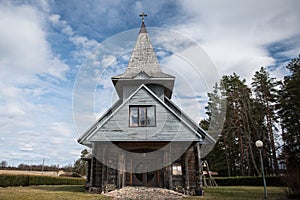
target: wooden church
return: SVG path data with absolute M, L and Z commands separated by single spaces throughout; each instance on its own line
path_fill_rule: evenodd
M 105 114 L 98 119 L 78 140 L 79 143 L 92 149 L 92 154 L 82 159 L 88 160 L 88 170 L 86 188 L 92 192 L 104 192 L 128 186 L 162 187 L 192 194 L 196 194 L 202 187 L 202 176 L 200 151 L 203 144 L 211 144 L 216 141 L 176 105 L 171 100 L 175 77 L 162 71 L 151 43 L 144 21 L 145 14 L 141 14 L 142 22 L 136 43 L 131 55 L 127 68 L 124 73 L 111 78 L 113 84 L 120 99 L 110 107 Z

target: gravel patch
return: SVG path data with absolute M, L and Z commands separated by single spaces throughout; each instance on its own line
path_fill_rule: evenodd
M 162 200 L 177 199 L 181 199 L 185 197 L 186 197 L 186 195 L 176 192 L 175 191 L 161 188 L 137 187 L 126 187 L 106 193 L 104 195 L 112 197 L 115 199 L 136 200 Z

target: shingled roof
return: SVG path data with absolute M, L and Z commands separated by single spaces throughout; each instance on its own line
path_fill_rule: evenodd
M 163 73 L 160 67 L 155 53 L 150 40 L 149 37 L 144 21 L 143 21 L 141 26 L 140 29 L 137 41 L 134 48 L 130 59 L 126 71 L 122 74 L 112 77 L 113 80 L 120 79 L 132 79 L 136 77 L 141 72 L 146 74 L 151 78 L 173 78 L 175 77 L 165 73 Z

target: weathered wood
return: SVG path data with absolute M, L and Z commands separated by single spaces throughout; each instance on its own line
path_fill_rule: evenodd
M 187 171 L 189 178 L 190 191 L 192 191 L 196 189 L 196 174 L 195 165 L 195 161 L 194 146 L 192 146 L 186 151 L 187 157 L 188 162 L 187 160 L 188 164 L 189 162 L 187 169 L 188 167 Z
M 158 168 L 157 173 L 157 182 L 159 186 L 160 184 L 160 170 Z
M 173 163 L 171 163 L 172 157 L 178 153 L 183 151 L 185 146 L 180 142 L 173 142 L 163 154 L 161 163 L 162 163 L 161 167 L 166 166 L 166 167 L 156 171 L 155 174 L 155 182 L 158 186 L 181 191 L 186 191 L 190 194 L 194 194 L 194 191 L 201 189 L 201 178 L 200 176 L 202 173 L 199 169 L 201 158 L 199 155 L 200 145 L 195 143 L 190 146 L 181 157 L 176 160 L 175 163 L 181 163 L 182 169 L 182 175 L 173 175 Z M 96 187 L 100 185 L 101 190 L 106 191 L 110 190 L 114 184 L 117 189 L 129 185 L 133 185 L 133 167 L 132 158 L 128 158 L 126 154 L 120 153 L 125 151 L 117 151 L 108 146 L 106 143 L 95 143 L 94 147 L 98 152 L 98 156 L 101 155 L 103 162 L 108 162 L 112 163 L 116 162 L 119 170 L 114 169 L 103 164 L 94 158 L 93 165 L 94 166 L 91 170 L 91 180 L 95 180 L 93 186 Z M 116 143 L 113 145 L 120 145 L 124 150 L 137 151 L 142 148 L 148 148 L 154 151 L 163 147 L 169 143 L 163 142 L 127 142 L 123 143 Z M 124 173 L 126 165 L 128 165 L 129 173 Z M 148 160 L 151 161 L 150 157 Z
M 199 180 L 199 186 L 201 190 L 203 187 L 202 176 L 203 174 L 202 169 L 201 154 L 200 147 L 201 149 L 200 144 L 198 141 L 196 144 L 197 152 L 198 164 L 199 178 L 198 176 Z
M 133 162 L 131 157 L 130 162 L 130 166 L 131 164 L 130 170 L 131 168 L 130 175 L 130 184 L 132 187 L 133 183 L 133 176 L 132 178 L 133 174 Z
M 121 170 L 122 166 L 121 165 L 123 164 L 121 164 L 123 160 L 122 161 L 122 156 L 120 151 L 119 149 L 118 164 L 118 169 L 119 169 L 117 173 L 117 188 L 122 188 L 122 175 Z
M 87 175 L 87 179 L 86 183 L 89 185 L 90 185 L 92 173 L 91 172 L 92 158 L 91 158 L 87 161 L 88 165 L 87 163 L 88 167 Z
M 88 140 L 92 141 L 106 141 L 104 140 L 113 141 L 194 141 L 198 139 L 195 135 L 192 130 L 187 127 L 180 119 L 173 114 L 156 99 L 151 95 L 143 87 L 129 101 L 113 115 L 113 117 L 103 124 L 98 126 L 102 127 Z M 129 105 L 152 105 L 156 107 L 156 122 L 157 122 L 155 127 L 129 127 Z
M 168 162 L 167 152 L 168 151 L 164 152 L 164 156 L 163 160 L 165 168 L 164 166 L 164 185 L 163 183 L 164 188 L 169 188 L 169 179 L 168 168 L 168 164 L 167 166 Z
M 171 158 L 172 148 L 171 150 L 171 146 L 170 144 L 169 151 L 167 151 L 167 158 L 169 163 L 170 163 L 168 167 L 169 173 L 168 171 L 169 175 L 169 189 L 173 189 L 173 178 L 172 169 Z
M 185 182 L 184 186 L 185 184 L 185 188 L 188 192 L 190 190 L 190 186 L 189 173 L 188 166 L 189 168 L 188 156 L 187 152 L 185 152 L 183 157 L 184 165 L 184 172 L 183 174 Z
M 121 157 L 122 162 L 121 171 L 122 169 L 121 173 L 122 171 L 122 186 L 120 187 L 125 187 L 126 185 L 125 186 L 126 182 L 126 171 L 125 173 L 126 165 L 125 167 L 126 163 L 126 157 L 124 152 L 122 150 L 121 156 L 122 154 L 122 159 Z
M 91 164 L 91 175 L 90 180 L 90 184 L 93 188 L 95 186 L 94 179 L 94 169 L 95 165 L 94 161 L 95 163 L 95 159 L 96 158 L 92 157 Z
M 115 156 L 118 157 L 117 164 L 118 166 L 118 170 L 116 170 L 116 175 L 117 173 L 116 179 L 117 177 L 117 182 L 118 188 L 121 188 L 125 186 L 126 177 L 125 174 L 125 168 L 126 162 L 125 158 L 124 151 L 120 149 L 118 149 L 118 155 Z
M 102 165 L 102 169 L 100 170 L 102 170 L 101 174 L 102 180 L 102 188 L 105 187 L 105 183 L 106 179 L 105 172 L 107 167 L 106 165 Z M 102 152 L 102 161 L 105 162 L 106 158 L 106 151 L 105 144 L 103 144 L 102 147 L 102 151 L 99 152 Z

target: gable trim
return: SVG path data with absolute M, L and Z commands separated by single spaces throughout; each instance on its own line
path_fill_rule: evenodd
M 190 122 L 195 129 L 197 129 L 197 131 L 204 139 L 208 139 L 210 142 L 215 143 L 216 143 L 215 139 L 211 137 L 207 132 L 206 134 L 206 131 L 194 122 L 188 114 L 184 112 L 173 102 L 167 97 L 166 96 L 164 97 L 168 102 L 169 103 L 177 109 L 180 113 L 182 115 Z M 203 134 L 205 135 L 202 135 Z
M 102 125 L 97 125 L 97 128 L 93 130 L 93 134 L 92 131 L 89 135 L 89 136 L 86 137 L 87 140 L 93 136 L 101 127 L 104 124 L 117 112 L 133 97 L 143 86 L 146 87 L 143 83 L 137 90 L 136 88 L 136 91 L 131 94 L 127 99 L 112 112 L 101 124 Z M 100 119 L 99 122 L 101 121 Z
M 82 144 L 87 140 L 94 136 L 94 135 L 102 126 L 104 124 L 117 112 L 132 98 L 135 94 L 143 88 L 151 95 L 169 111 L 177 118 L 189 129 L 201 140 L 204 141 L 204 139 L 208 139 L 206 138 L 207 136 L 211 143 L 215 143 L 215 140 L 208 135 L 203 129 L 199 129 L 199 126 L 198 126 L 184 113 L 173 103 L 168 99 L 167 100 L 183 115 L 186 119 L 182 118 L 163 101 L 154 94 L 148 87 L 143 84 L 139 87 L 139 88 L 128 97 L 123 103 L 119 104 L 120 100 L 113 105 L 104 115 L 85 132 L 78 141 L 78 142 Z M 102 122 L 101 121 L 108 114 L 110 115 Z M 200 130 L 204 135 L 203 135 L 198 131 Z M 187 119 L 190 123 L 186 122 Z M 191 127 L 191 125 L 195 126 L 196 127 Z
M 112 113 L 111 111 L 121 103 L 121 99 L 120 99 L 114 103 L 106 112 L 91 125 L 78 139 L 78 143 L 83 144 L 89 135 L 93 133 L 92 132 L 96 131 L 97 127 L 98 127 L 98 123 L 102 120 L 108 115 Z

